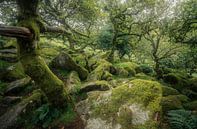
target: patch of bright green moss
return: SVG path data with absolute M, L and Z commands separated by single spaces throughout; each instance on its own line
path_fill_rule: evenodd
M 127 74 L 123 71 L 127 71 L 128 72 L 128 76 L 135 76 L 136 73 L 139 72 L 138 68 L 139 70 L 139 66 L 136 64 L 132 62 L 122 62 L 124 63 L 120 63 L 114 64 L 114 65 L 117 70 L 117 74 L 121 76 L 121 75 L 125 76 Z
M 122 105 L 131 105 L 135 103 L 142 105 L 142 109 L 150 111 L 149 112 L 150 122 L 144 125 L 145 127 L 152 122 L 154 123 L 154 120 L 151 119 L 154 115 L 156 112 L 160 112 L 161 110 L 160 102 L 162 97 L 162 93 L 161 86 L 158 82 L 154 81 L 150 81 L 138 79 L 134 79 L 136 80 L 130 81 L 130 82 L 117 87 L 113 89 L 112 90 L 111 97 L 110 97 L 108 102 L 102 103 L 97 104 L 92 107 L 94 109 L 94 113 L 95 115 L 107 120 L 111 118 L 115 118 L 116 121 L 120 122 L 121 125 L 126 129 L 130 129 L 128 125 L 130 125 L 130 121 L 129 120 L 131 116 L 128 118 L 124 118 L 127 116 L 125 115 L 124 115 L 117 117 L 117 113 L 118 113 Z M 141 129 L 140 127 L 138 128 L 135 129 Z M 94 96 L 94 97 L 98 98 L 95 96 Z
M 98 62 L 99 64 L 94 71 L 92 71 L 88 78 L 88 80 L 108 80 L 108 78 L 111 78 L 111 74 L 108 74 L 110 71 L 110 67 L 112 67 L 112 64 L 108 62 L 105 60 L 101 60 Z M 107 71 L 108 73 L 106 73 Z

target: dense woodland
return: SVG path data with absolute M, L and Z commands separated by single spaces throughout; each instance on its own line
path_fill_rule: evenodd
M 0 0 L 0 129 L 197 129 L 197 0 Z

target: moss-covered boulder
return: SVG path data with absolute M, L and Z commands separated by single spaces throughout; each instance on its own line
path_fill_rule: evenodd
M 103 128 L 110 129 L 140 129 L 144 128 L 149 129 L 149 128 L 154 129 L 158 129 L 158 124 L 157 117 L 161 110 L 160 102 L 162 97 L 162 92 L 160 83 L 155 81 L 151 81 L 139 79 L 134 79 L 136 80 L 129 81 L 118 86 L 109 91 L 105 91 L 89 92 L 87 100 L 83 101 L 86 105 L 85 109 L 90 111 L 83 111 L 89 113 L 87 118 L 85 117 L 87 123 L 86 128 L 89 129 L 98 129 L 96 125 Z
M 43 96 L 42 92 L 39 90 L 35 90 L 32 95 L 26 98 L 22 101 L 16 105 L 14 106 L 6 112 L 1 116 L 0 117 L 0 125 L 1 129 L 18 128 L 18 124 L 17 120 L 18 121 L 20 116 L 26 112 L 30 111 L 34 108 L 32 107 L 40 106 L 42 104 Z
M 173 95 L 177 95 L 181 93 L 177 92 L 179 91 L 171 87 L 166 86 L 162 86 L 162 90 L 163 96 Z
M 88 71 L 83 67 L 79 65 L 72 59 L 70 55 L 64 52 L 61 52 L 58 56 L 53 59 L 50 65 L 51 65 L 51 67 L 59 69 L 64 69 L 70 71 L 76 71 L 79 75 L 80 79 L 84 80 L 86 79 L 88 75 Z
M 88 80 L 111 80 L 112 78 L 112 74 L 114 71 L 113 72 L 114 68 L 113 65 L 105 60 L 101 60 L 96 64 L 98 65 L 90 74 L 88 78 Z
M 152 81 L 156 80 L 154 77 L 147 75 L 143 73 L 139 73 L 135 75 L 135 78 L 138 79 L 150 80 L 154 80 Z
M 92 91 L 105 91 L 110 89 L 110 86 L 108 82 L 106 81 L 92 81 L 94 82 L 90 82 L 84 83 L 81 87 L 81 88 L 79 92 L 82 93 L 86 93 Z
M 68 89 L 69 92 L 77 92 L 78 89 L 79 91 L 81 83 L 78 73 L 76 71 L 72 71 L 68 76 L 67 78 L 66 85 Z
M 115 67 L 117 72 L 116 73 L 118 76 L 127 77 L 131 76 L 135 76 L 135 74 L 140 72 L 141 71 L 138 65 L 132 62 L 122 62 L 124 63 L 120 63 L 114 64 Z
M 8 67 L 4 73 L 2 73 L 2 75 L 0 77 L 1 80 L 8 81 L 13 81 L 27 77 L 26 76 L 26 75 L 23 68 L 21 63 L 19 62 L 14 65 L 9 67 Z

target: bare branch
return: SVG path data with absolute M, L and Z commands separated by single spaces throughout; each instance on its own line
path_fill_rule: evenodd
M 25 38 L 29 39 L 33 37 L 33 35 L 29 29 L 24 27 L 9 26 L 1 25 L 0 26 L 0 35 L 5 36 L 12 37 L 21 38 Z

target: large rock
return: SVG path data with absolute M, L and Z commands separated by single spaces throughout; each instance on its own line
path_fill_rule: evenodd
M 79 75 L 80 79 L 84 80 L 86 79 L 88 75 L 88 71 L 84 68 L 76 63 L 71 57 L 70 55 L 64 52 L 61 52 L 59 55 L 52 60 L 51 65 L 53 68 L 57 68 L 58 70 L 58 68 L 63 69 L 70 71 L 76 71 Z
M 123 83 L 118 86 L 107 91 L 94 91 L 88 93 L 88 98 L 82 101 L 77 104 L 77 110 L 80 115 L 84 120 L 86 124 L 86 129 L 130 129 L 132 128 L 139 129 L 146 128 L 144 129 L 156 128 L 159 123 L 156 118 L 158 118 L 158 114 L 160 114 L 161 110 L 160 102 L 162 97 L 162 93 L 161 86 L 158 82 L 138 79 Z
M 26 78 L 26 75 L 23 68 L 21 63 L 19 62 L 14 65 L 7 68 L 4 72 L 0 74 L 0 79 L 6 81 L 10 81 L 8 82 L 13 81 L 24 78 L 25 76 Z
M 78 73 L 76 71 L 72 71 L 68 76 L 68 77 L 66 81 L 66 85 L 68 89 L 68 90 L 70 93 L 75 92 L 77 92 L 80 88 L 81 83 Z
M 21 114 L 25 112 L 23 111 L 28 111 L 32 109 L 29 107 L 37 105 L 41 105 L 42 94 L 40 90 L 35 90 L 37 91 L 34 91 L 32 95 L 29 97 L 25 99 L 21 102 L 18 104 L 14 106 L 6 112 L 5 111 L 4 115 L 0 116 L 0 125 L 1 129 L 10 129 L 17 128 L 17 121 Z
M 135 74 L 140 72 L 141 71 L 139 66 L 136 64 L 132 62 L 122 62 L 124 63 L 119 63 L 115 64 L 116 72 L 117 70 L 116 74 L 119 76 L 124 77 L 135 76 Z
M 92 71 L 88 77 L 88 80 L 95 80 L 93 81 L 100 80 L 111 80 L 113 75 L 111 74 L 114 74 L 116 72 L 115 69 L 112 64 L 108 62 L 105 60 L 99 60 L 96 65 L 97 67 Z
M 107 81 L 95 81 L 93 82 L 89 82 L 82 85 L 80 91 L 82 93 L 86 93 L 92 91 L 105 91 L 110 89 L 110 86 Z
M 21 92 L 21 90 L 23 90 L 26 85 L 30 84 L 31 80 L 31 78 L 29 77 L 24 78 L 19 80 L 17 80 L 13 82 L 9 83 L 5 91 L 5 95 L 9 95 L 18 94 L 16 93 Z

